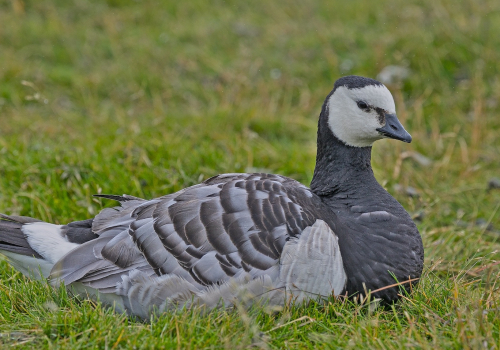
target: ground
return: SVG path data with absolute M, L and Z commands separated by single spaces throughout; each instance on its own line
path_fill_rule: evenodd
M 56 223 L 87 219 L 112 202 L 91 197 L 96 193 L 128 194 L 148 198 L 170 193 L 222 172 L 264 171 L 283 174 L 309 185 L 314 167 L 316 122 L 322 103 L 338 76 L 354 74 L 376 78 L 387 66 L 395 66 L 399 77 L 387 83 L 395 98 L 399 118 L 413 137 L 411 145 L 391 140 L 378 141 L 372 150 L 375 176 L 415 218 L 423 238 L 426 258 L 424 275 L 413 293 L 391 308 L 376 308 L 332 299 L 326 304 L 295 305 L 273 313 L 257 310 L 211 311 L 193 310 L 164 315 L 147 323 L 117 315 L 95 302 L 75 299 L 64 292 L 27 279 L 0 260 L 0 346 L 20 348 L 249 348 L 403 348 L 500 348 L 499 266 L 500 254 L 500 136 L 500 2 L 496 0 L 449 0 L 257 1 L 45 1 L 0 0 L 0 212 L 25 215 Z

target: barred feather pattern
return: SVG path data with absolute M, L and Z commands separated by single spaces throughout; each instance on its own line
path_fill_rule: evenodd
M 111 196 L 121 202 L 121 207 L 105 209 L 97 215 L 92 224 L 92 230 L 98 237 L 83 244 L 59 261 L 52 270 L 51 277 L 53 281 L 62 281 L 66 284 L 79 282 L 101 293 L 117 293 L 124 296 L 124 310 L 146 317 L 152 308 L 169 308 L 181 299 L 186 303 L 190 297 L 196 296 L 197 300 L 215 306 L 215 299 L 224 298 L 227 305 L 243 290 L 281 289 L 281 300 L 284 291 L 289 290 L 300 271 L 287 268 L 287 275 L 280 279 L 280 261 L 286 243 L 299 247 L 298 241 L 303 231 L 312 227 L 318 219 L 327 221 L 333 214 L 325 209 L 320 199 L 307 188 L 294 180 L 282 176 L 258 173 L 254 174 L 224 174 L 209 179 L 202 183 L 153 200 L 144 200 L 133 197 Z M 338 282 L 335 292 L 340 293 L 345 283 L 345 277 L 335 234 L 332 230 L 334 223 L 323 226 L 322 235 L 318 235 L 331 249 L 321 257 L 323 265 L 339 265 L 334 268 L 326 268 L 325 272 L 335 272 Z M 328 295 L 334 292 L 331 288 L 318 294 Z M 295 248 L 287 248 L 287 254 L 293 254 Z M 307 289 L 309 281 L 305 280 L 301 286 Z M 305 249 L 311 250 L 312 246 L 304 243 Z M 239 291 L 229 286 L 239 286 Z M 318 245 L 317 240 L 310 244 Z

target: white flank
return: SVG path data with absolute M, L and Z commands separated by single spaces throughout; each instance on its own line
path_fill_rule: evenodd
M 362 101 L 373 107 L 381 108 L 388 113 L 395 114 L 395 104 L 392 96 L 390 92 L 385 86 L 370 85 L 365 87 L 357 89 L 349 89 L 343 86 L 337 88 L 330 98 L 328 103 L 329 111 L 328 122 L 333 133 L 342 141 L 348 145 L 358 147 L 365 147 L 370 146 L 377 140 L 384 138 L 376 129 L 384 126 L 379 121 L 377 113 L 375 110 L 368 112 L 361 110 L 357 105 L 357 101 Z
M 1 254 L 7 257 L 8 261 L 15 269 L 19 271 L 24 275 L 28 277 L 40 280 L 48 277 L 53 266 L 53 264 L 46 261 L 42 259 L 38 259 L 33 257 L 6 251 L 1 251 Z
M 332 293 L 338 296 L 343 290 L 347 280 L 338 243 L 338 238 L 335 234 L 325 222 L 321 220 L 317 220 L 313 225 L 306 228 L 302 233 L 298 239 L 291 239 L 284 246 L 280 263 L 281 267 L 280 274 L 280 279 L 285 285 L 287 292 L 291 292 L 299 301 L 305 298 L 329 297 Z
M 41 222 L 36 222 L 23 225 L 21 229 L 25 236 L 30 246 L 46 260 L 51 263 L 54 264 L 68 252 L 79 246 L 79 244 L 69 242 L 61 233 L 61 225 L 57 225 Z
M 91 298 L 89 299 L 100 301 L 104 304 L 114 309 L 115 312 L 120 313 L 126 313 L 126 308 L 123 302 L 123 297 L 114 293 L 100 293 L 98 289 L 87 286 L 80 282 L 73 282 L 67 287 L 71 294 L 83 298 Z

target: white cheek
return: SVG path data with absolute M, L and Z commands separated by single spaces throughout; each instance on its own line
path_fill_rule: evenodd
M 337 90 L 329 102 L 329 115 L 328 119 L 330 128 L 336 137 L 348 145 L 358 147 L 366 147 L 370 146 L 377 140 L 384 138 L 376 129 L 382 127 L 375 111 L 365 112 L 359 109 L 352 99 L 342 92 Z
M 376 129 L 384 126 L 380 124 L 377 114 L 374 112 L 367 113 L 363 112 L 365 115 L 364 119 L 363 117 L 354 118 L 358 121 L 353 124 L 357 124 L 357 128 L 358 132 L 356 134 L 353 130 L 352 141 L 356 143 L 362 147 L 369 146 L 375 141 L 384 138 Z

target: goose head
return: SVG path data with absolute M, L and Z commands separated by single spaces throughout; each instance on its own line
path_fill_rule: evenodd
M 326 115 L 328 127 L 338 139 L 347 145 L 355 147 L 369 147 L 377 140 L 384 138 L 390 138 L 410 143 L 412 139 L 410 134 L 403 127 L 396 115 L 394 99 L 385 85 L 373 79 L 357 76 L 346 76 L 337 80 L 332 91 L 326 99 L 323 109 Z

